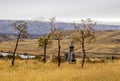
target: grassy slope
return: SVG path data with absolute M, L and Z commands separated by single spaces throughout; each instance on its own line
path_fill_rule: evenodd
M 92 44 L 87 44 L 86 47 L 86 51 L 91 52 L 97 52 L 97 53 L 101 52 L 106 53 L 104 52 L 109 52 L 114 53 L 114 51 L 113 50 L 117 47 L 115 46 L 120 46 L 120 31 L 108 31 L 106 32 L 98 32 L 96 33 L 97 41 L 96 43 Z M 41 54 L 43 53 L 43 49 L 42 48 L 38 48 L 38 40 L 36 39 L 32 40 L 25 40 L 20 42 L 19 45 L 17 52 L 21 53 L 25 53 L 26 51 L 26 53 L 35 54 Z M 7 51 L 13 51 L 13 50 L 15 46 L 15 41 L 8 41 L 0 43 L 0 50 Z M 62 49 L 61 47 L 62 52 L 68 52 L 69 50 L 70 39 L 63 39 L 61 42 L 61 43 Z M 56 54 L 57 52 L 57 41 L 54 40 L 51 46 L 48 47 L 47 54 Z M 79 44 L 76 44 L 75 47 L 75 52 L 81 52 L 81 48 Z M 120 54 L 120 51 L 119 52 Z
M 57 64 L 55 64 L 48 61 L 45 65 L 37 60 L 16 60 L 15 62 L 15 66 L 13 67 L 11 67 L 11 61 L 7 60 L 9 61 L 0 60 L 0 81 L 120 81 L 120 76 L 119 78 L 120 72 L 120 60 L 116 60 L 114 63 L 110 62 L 106 63 L 96 63 L 94 64 L 86 63 L 84 68 L 82 70 L 81 65 L 81 64 L 79 61 L 75 64 L 62 63 L 60 67 L 58 69 Z M 113 32 L 107 32 L 97 33 L 98 38 L 98 42 L 92 45 L 88 45 L 86 48 L 87 51 L 92 51 L 96 52 L 98 50 L 102 52 L 105 52 L 101 49 L 103 48 L 109 52 L 113 50 L 109 49 L 107 48 L 113 48 L 120 43 L 116 42 L 106 41 L 112 38 L 113 40 L 116 39 L 120 39 L 120 33 L 119 31 L 115 31 Z M 20 47 L 18 48 L 18 52 L 26 52 L 38 54 L 42 53 L 41 49 L 38 49 L 37 45 L 37 41 L 36 39 L 34 40 L 26 40 L 22 42 L 20 42 Z M 9 41 L 1 43 L 0 44 L 0 50 L 8 51 L 9 50 L 13 50 L 15 45 L 15 41 Z M 62 51 L 68 51 L 69 47 L 69 41 L 70 40 L 66 39 L 62 41 Z M 57 42 L 54 41 L 53 43 L 54 44 L 49 47 L 47 52 L 50 53 L 56 53 L 57 47 Z M 77 45 L 75 45 L 75 51 L 80 51 L 79 48 L 81 48 Z

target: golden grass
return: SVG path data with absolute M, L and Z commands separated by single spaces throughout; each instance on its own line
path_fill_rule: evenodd
M 37 54 L 43 54 L 43 48 L 38 48 L 38 40 L 36 39 L 31 39 L 33 40 L 26 39 L 28 40 L 20 41 L 19 43 L 18 50 L 17 48 L 17 53 L 22 53 Z M 15 46 L 15 41 L 6 41 L 1 43 L 0 44 L 0 50 L 7 51 L 5 52 L 12 51 L 13 51 Z M 52 54 L 56 53 L 57 54 L 58 47 L 57 44 L 57 40 L 53 40 L 52 45 L 48 46 L 47 53 L 48 54 Z M 61 44 L 62 46 L 61 50 L 64 51 L 62 50 L 66 51 L 67 50 L 68 52 L 69 48 L 69 40 L 65 39 L 66 40 L 61 40 Z
M 60 67 L 58 69 L 57 64 L 56 64 L 49 62 L 48 62 L 45 64 L 42 63 L 34 60 L 24 61 L 26 60 L 22 61 L 16 60 L 15 65 L 16 66 L 12 67 L 11 68 L 10 61 L 5 61 L 1 60 L 0 63 L 0 81 L 120 81 L 120 61 L 117 61 L 113 63 L 109 62 L 110 63 L 104 63 L 92 64 L 86 63 L 84 68 L 82 70 L 81 65 L 81 63 L 79 62 L 76 64 L 74 64 L 62 63 Z
M 118 46 L 120 47 L 120 43 L 119 45 L 118 42 L 111 42 L 111 40 L 120 39 L 120 34 L 119 36 L 120 31 L 110 31 L 106 32 L 102 31 L 103 32 L 97 32 L 96 34 L 97 42 L 96 42 L 92 44 L 86 44 L 85 47 L 86 51 L 88 52 L 105 53 L 114 53 L 114 49 L 117 45 Z M 17 53 L 22 53 L 37 54 L 43 54 L 43 50 L 42 48 L 38 48 L 38 40 L 36 39 L 26 39 L 28 40 L 20 41 L 19 43 L 18 50 L 17 48 Z M 15 41 L 6 41 L 1 43 L 0 44 L 0 51 L 2 50 L 7 52 L 8 51 L 13 51 L 15 46 Z M 47 48 L 47 54 L 57 54 L 58 47 L 57 44 L 57 40 L 53 40 L 52 44 Z M 69 47 L 71 39 L 64 39 L 62 40 L 61 41 L 61 52 L 65 52 L 69 52 Z M 75 44 L 75 52 L 81 52 L 81 48 L 80 44 Z M 120 51 L 118 52 L 119 54 L 120 52 Z M 64 53 L 60 53 L 62 54 Z
M 37 54 L 43 54 L 43 48 L 38 48 L 38 43 L 37 39 L 31 39 L 33 40 L 28 40 L 20 41 L 19 44 L 17 51 L 17 53 L 22 53 Z M 95 52 L 97 53 L 102 52 L 106 53 L 104 52 L 109 53 L 110 51 L 110 53 L 114 52 L 113 53 L 115 52 L 113 50 L 111 50 L 117 46 L 120 46 L 117 44 L 111 44 L 99 43 L 96 43 L 92 44 L 86 44 L 85 47 L 87 48 L 85 48 L 87 52 Z M 7 51 L 5 52 L 12 51 L 13 51 L 15 46 L 15 41 L 6 41 L 1 43 L 0 44 L 0 50 Z M 47 49 L 47 54 L 57 54 L 58 47 L 57 46 L 57 40 L 54 40 L 52 44 L 53 45 L 50 45 Z M 70 40 L 68 39 L 63 39 L 65 40 L 61 40 L 61 52 L 69 52 L 69 50 Z M 80 52 L 82 51 L 80 45 L 81 44 L 75 44 L 75 52 Z

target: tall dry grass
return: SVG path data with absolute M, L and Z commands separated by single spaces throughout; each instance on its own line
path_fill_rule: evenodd
M 45 64 L 36 60 L 32 60 L 26 61 L 28 60 L 19 61 L 21 60 L 16 60 L 15 65 L 16 66 L 12 67 L 11 68 L 10 61 L 5 61 L 1 60 L 0 63 L 0 81 L 120 81 L 120 61 L 117 61 L 113 63 L 112 62 L 106 63 L 98 63 L 94 64 L 86 63 L 85 67 L 82 70 L 80 62 L 78 62 L 75 64 L 62 63 L 60 67 L 58 69 L 57 64 L 49 62 L 48 62 Z

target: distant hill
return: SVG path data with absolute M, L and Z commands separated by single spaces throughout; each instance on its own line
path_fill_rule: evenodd
M 30 35 L 42 35 L 47 33 L 50 32 L 50 22 L 46 22 L 36 21 L 26 21 L 28 24 L 28 30 L 27 30 Z M 11 24 L 17 21 L 13 20 L 15 21 L 11 20 L 0 20 L 0 33 L 4 34 L 2 33 L 7 34 L 16 34 L 17 33 L 11 25 L 13 25 Z M 65 29 L 66 30 L 72 30 L 73 29 L 72 24 L 68 23 L 56 23 L 57 28 L 58 27 L 61 27 Z
M 26 21 L 28 24 L 28 30 L 27 30 L 30 35 L 42 35 L 47 33 L 50 32 L 50 22 L 46 22 L 36 21 Z M 14 20 L 0 20 L 0 33 L 5 34 L 16 34 L 17 33 L 13 28 L 11 25 L 13 25 L 11 24 L 17 21 Z M 96 25 L 95 29 L 98 30 L 120 30 L 120 25 Z M 73 30 L 74 29 L 72 25 L 72 23 L 57 22 L 56 21 L 56 26 L 59 27 L 61 27 L 65 29 L 66 30 Z

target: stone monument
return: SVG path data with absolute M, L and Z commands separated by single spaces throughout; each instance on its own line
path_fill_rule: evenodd
M 69 62 L 76 62 L 75 53 L 74 52 L 74 48 L 73 41 L 71 41 L 69 48 L 68 61 Z

